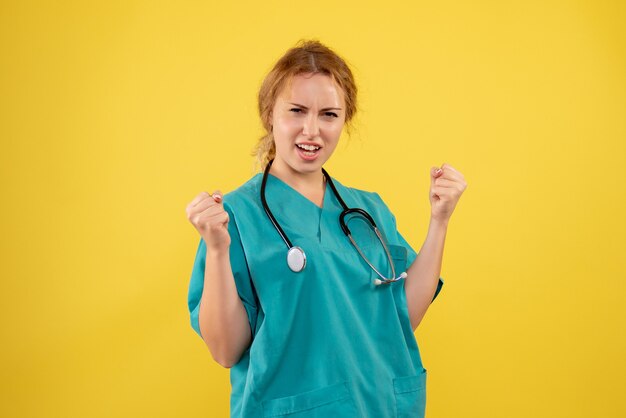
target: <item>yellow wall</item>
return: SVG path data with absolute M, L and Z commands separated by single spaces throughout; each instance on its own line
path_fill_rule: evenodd
M 626 189 L 626 9 L 623 1 L 548 1 L 386 2 L 368 9 L 359 1 L 279 2 L 146 2 L 124 0 L 100 2 L 3 2 L 0 6 L 0 168 L 2 173 L 1 352 L 2 372 L 0 417 L 227 417 L 230 372 L 220 367 L 191 328 L 186 305 L 187 286 L 199 236 L 185 217 L 185 206 L 199 191 L 232 190 L 253 175 L 250 151 L 261 132 L 254 99 L 262 78 L 277 58 L 300 38 L 316 37 L 343 54 L 353 66 L 361 94 L 361 111 L 353 138 L 345 138 L 326 168 L 344 184 L 379 192 L 397 216 L 401 232 L 419 250 L 428 228 L 429 167 L 447 162 L 463 172 L 469 185 L 449 225 L 442 274 L 447 283 L 416 333 L 429 379 L 427 409 L 428 418 L 470 417 L 625 417 L 625 275 L 624 270 Z

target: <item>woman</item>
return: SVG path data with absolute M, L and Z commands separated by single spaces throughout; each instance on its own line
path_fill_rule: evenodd
M 231 370 L 231 417 L 423 417 L 425 409 L 426 374 L 413 332 L 444 283 L 439 276 L 447 223 L 466 184 L 461 173 L 446 164 L 431 173 L 431 224 L 420 258 L 397 230 L 395 218 L 378 194 L 348 187 L 329 176 L 321 167 L 332 155 L 345 124 L 351 121 L 356 111 L 356 87 L 350 69 L 340 57 L 317 41 L 306 41 L 287 51 L 266 77 L 259 92 L 259 112 L 267 133 L 260 141 L 256 152 L 264 170 L 229 194 L 201 192 L 187 207 L 187 217 L 201 235 L 191 278 L 188 301 L 193 329 L 203 338 L 215 360 Z M 345 207 L 365 209 L 343 214 Z M 368 214 L 380 232 L 380 239 L 368 218 Z M 340 218 L 349 231 L 350 238 L 343 231 Z

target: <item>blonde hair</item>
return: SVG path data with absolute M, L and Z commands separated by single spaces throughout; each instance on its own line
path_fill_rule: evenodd
M 258 110 L 263 127 L 266 132 L 258 141 L 252 153 L 256 158 L 257 165 L 264 169 L 270 160 L 275 158 L 275 145 L 272 133 L 272 122 L 271 113 L 279 93 L 286 87 L 289 87 L 294 76 L 304 73 L 319 73 L 328 75 L 343 91 L 346 105 L 345 118 L 349 135 L 352 121 L 357 109 L 357 89 L 352 72 L 345 61 L 332 50 L 316 40 L 300 40 L 295 46 L 291 48 L 279 59 L 263 81 L 258 94 Z

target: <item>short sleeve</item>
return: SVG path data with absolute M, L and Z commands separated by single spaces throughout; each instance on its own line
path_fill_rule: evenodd
M 229 216 L 228 230 L 231 238 L 231 242 L 229 251 L 231 267 L 239 296 L 245 308 L 253 337 L 255 334 L 258 308 L 258 299 L 253 285 L 238 229 L 233 212 L 229 205 L 224 201 L 224 207 Z M 203 292 L 207 245 L 201 237 L 198 247 L 191 275 L 188 293 L 188 306 L 190 314 L 191 325 L 195 332 L 201 337 L 199 322 L 199 311 L 200 303 Z
M 386 210 L 391 217 L 393 224 L 393 228 L 395 235 L 389 238 L 394 239 L 400 245 L 406 247 L 407 251 L 407 266 L 410 267 L 417 257 L 418 254 L 403 236 L 397 228 L 397 225 L 395 216 L 390 210 L 379 195 L 374 192 L 374 194 Z M 443 277 L 439 277 L 438 285 L 432 300 L 431 299 L 431 303 L 434 301 L 440 292 L 444 283 Z

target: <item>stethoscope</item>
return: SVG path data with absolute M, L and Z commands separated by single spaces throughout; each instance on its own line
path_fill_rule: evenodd
M 378 275 L 381 279 L 376 278 L 374 282 L 377 286 L 383 284 L 388 284 L 406 278 L 407 276 L 406 272 L 402 272 L 397 278 L 396 276 L 395 267 L 388 248 L 372 217 L 365 210 L 358 208 L 348 208 L 338 192 L 331 178 L 324 168 L 322 168 L 323 175 L 330 186 L 334 194 L 342 206 L 343 210 L 339 217 L 340 226 L 360 255 L 366 262 Z M 350 213 L 358 213 L 367 219 L 383 247 L 392 270 L 392 278 L 386 278 L 374 267 L 363 253 L 353 238 L 350 231 L 343 219 Z M 287 263 L 290 269 L 294 272 L 301 272 L 306 267 L 306 256 L 304 251 L 301 247 L 293 246 L 291 242 L 268 207 L 265 196 L 265 189 L 270 168 L 274 159 L 270 160 L 265 169 L 262 181 L 260 195 L 263 207 L 266 213 L 288 248 L 287 257 Z

